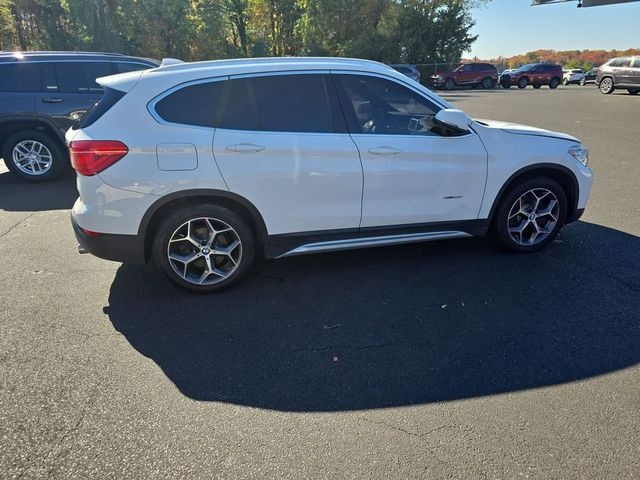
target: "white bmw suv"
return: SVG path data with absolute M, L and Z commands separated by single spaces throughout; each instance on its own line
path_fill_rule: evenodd
M 120 262 L 155 263 L 177 284 L 196 291 L 214 291 L 231 285 L 246 273 L 256 257 L 277 258 L 300 254 L 491 234 L 506 247 L 519 252 L 535 251 L 550 243 L 564 224 L 581 217 L 593 183 L 587 150 L 572 136 L 535 128 L 470 118 L 427 89 L 385 65 L 365 60 L 326 58 L 273 58 L 232 60 L 173 65 L 98 79 L 105 88 L 104 98 L 67 135 L 72 163 L 78 174 L 79 197 L 73 209 L 72 220 L 80 251 Z

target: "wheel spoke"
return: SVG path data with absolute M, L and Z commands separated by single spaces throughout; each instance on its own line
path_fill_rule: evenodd
M 514 202 L 507 218 L 507 229 L 513 241 L 520 245 L 529 246 L 539 243 L 551 234 L 556 226 L 558 221 L 559 213 L 559 203 L 554 193 L 546 188 L 536 188 L 525 192 Z M 518 224 L 519 217 L 521 219 Z

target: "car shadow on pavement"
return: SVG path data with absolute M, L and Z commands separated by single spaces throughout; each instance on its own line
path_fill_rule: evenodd
M 153 360 L 184 395 L 200 401 L 218 401 L 282 411 L 336 411 L 379 408 L 463 399 L 554 385 L 590 378 L 635 365 L 640 361 L 640 271 L 640 238 L 595 224 L 579 222 L 566 228 L 558 240 L 544 252 L 526 255 L 506 253 L 486 239 L 471 239 L 290 258 L 265 263 L 234 288 L 214 295 L 193 294 L 177 289 L 152 268 L 121 266 L 117 272 L 105 311 L 116 330 L 141 354 Z
M 9 172 L 0 173 L 0 210 L 9 211 L 23 211 L 28 212 L 50 210 L 70 209 L 73 205 L 78 196 L 75 180 L 73 173 L 66 174 L 57 180 L 39 183 L 31 183 L 23 180 Z

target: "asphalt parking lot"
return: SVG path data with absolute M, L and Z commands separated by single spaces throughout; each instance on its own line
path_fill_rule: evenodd
M 444 96 L 473 116 L 519 122 L 570 133 L 582 139 L 590 149 L 596 184 L 583 220 L 567 227 L 549 249 L 532 255 L 507 254 L 485 238 L 297 257 L 266 263 L 235 288 L 214 296 L 193 295 L 176 289 L 152 269 L 120 265 L 78 253 L 68 217 L 76 195 L 73 177 L 42 185 L 24 184 L 0 168 L 0 478 L 571 478 L 637 478 L 640 468 L 640 163 L 639 148 L 640 96 L 599 94 L 594 87 L 576 87 L 555 90 L 459 90 Z

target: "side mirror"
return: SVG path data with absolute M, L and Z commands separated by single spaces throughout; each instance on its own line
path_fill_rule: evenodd
M 463 134 L 469 132 L 470 119 L 463 111 L 456 109 L 442 109 L 434 116 L 434 123 L 449 129 L 453 130 L 457 133 Z

